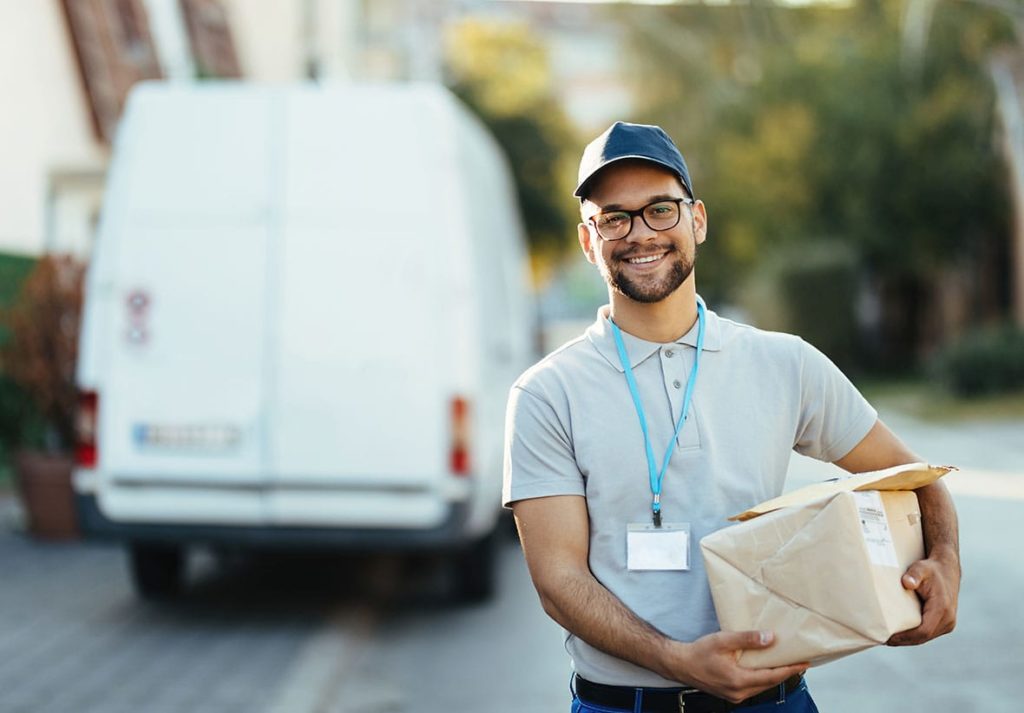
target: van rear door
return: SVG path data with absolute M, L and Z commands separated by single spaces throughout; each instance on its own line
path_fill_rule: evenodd
M 184 484 L 208 487 L 208 496 L 187 503 L 188 520 L 260 522 L 263 518 L 261 493 L 255 488 L 244 498 L 236 494 L 217 500 L 216 489 L 265 483 L 267 314 L 270 295 L 268 248 L 272 222 L 273 94 L 246 89 L 235 91 L 217 86 L 207 91 L 189 87 L 184 101 L 173 88 L 137 89 L 129 106 L 101 234 L 102 271 L 93 287 L 108 311 L 110 354 L 100 393 L 100 465 L 106 476 L 127 487 L 108 491 L 105 504 L 108 516 L 175 520 L 175 500 Z M 167 498 L 133 499 L 133 484 L 168 488 Z
M 457 390 L 450 375 L 465 371 L 453 356 L 457 341 L 473 333 L 457 296 L 465 283 L 465 255 L 454 254 L 448 241 L 451 207 L 445 204 L 452 168 L 437 147 L 434 92 L 421 95 L 406 88 L 361 87 L 342 92 L 313 89 L 291 92 L 288 112 L 286 218 L 280 266 L 282 284 L 272 402 L 272 459 L 275 487 L 269 492 L 270 518 L 281 524 L 314 524 L 359 527 L 422 528 L 439 525 L 449 513 L 442 489 L 451 478 L 448 469 L 451 400 Z

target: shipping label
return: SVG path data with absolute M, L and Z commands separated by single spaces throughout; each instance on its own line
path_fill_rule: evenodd
M 880 492 L 876 491 L 854 491 L 853 495 L 858 509 L 862 532 L 871 563 L 878 565 L 892 567 L 899 567 L 892 536 L 887 519 Z

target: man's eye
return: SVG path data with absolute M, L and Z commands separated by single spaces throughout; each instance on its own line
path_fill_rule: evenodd
M 600 227 L 613 227 L 620 226 L 628 220 L 629 216 L 624 213 L 611 213 L 600 215 L 597 222 Z
M 674 212 L 675 206 L 669 203 L 660 203 L 652 206 L 648 209 L 648 214 L 655 216 L 663 216 L 668 215 Z

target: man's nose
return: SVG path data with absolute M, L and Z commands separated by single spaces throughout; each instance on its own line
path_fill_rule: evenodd
M 650 228 L 643 219 L 640 214 L 631 216 L 631 222 L 630 229 L 625 238 L 628 242 L 642 242 L 656 237 L 656 231 Z

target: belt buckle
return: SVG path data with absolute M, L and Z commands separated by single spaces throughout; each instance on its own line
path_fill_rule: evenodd
M 685 696 L 691 694 L 700 692 L 699 689 L 691 688 L 686 688 L 679 691 L 678 696 L 678 707 L 679 713 L 685 713 Z

